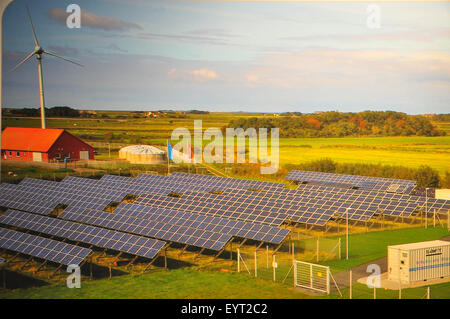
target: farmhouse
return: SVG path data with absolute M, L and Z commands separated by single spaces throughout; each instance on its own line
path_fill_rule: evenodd
M 30 161 L 45 162 L 60 161 L 67 157 L 70 160 L 83 160 L 94 159 L 94 149 L 89 145 L 80 139 L 69 133 L 63 129 L 50 129 L 32 128 L 8 127 L 3 130 L 1 137 L 1 156 L 2 160 Z

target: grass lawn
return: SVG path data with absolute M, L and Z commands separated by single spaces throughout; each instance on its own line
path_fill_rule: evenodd
M 230 298 L 306 298 L 304 294 L 281 284 L 254 278 L 243 273 L 229 273 L 214 271 L 200 271 L 185 269 L 162 271 L 140 275 L 126 275 L 109 279 L 90 281 L 83 283 L 80 289 L 70 289 L 63 285 L 57 286 L 47 286 L 39 288 L 32 288 L 0 293 L 0 298 L 60 298 L 64 299 L 73 298 L 143 298 L 147 299 L 154 298 Z
M 383 257 L 387 255 L 387 246 L 392 245 L 431 240 L 435 240 L 450 235 L 450 233 L 445 227 L 429 227 L 428 229 L 422 228 L 414 228 L 394 230 L 372 232 L 360 234 L 356 234 L 349 236 L 349 260 L 345 260 L 345 236 L 341 237 L 342 260 L 338 260 L 322 262 L 320 263 L 331 267 L 332 272 L 348 269 Z
M 439 284 L 430 286 L 430 299 L 450 299 L 450 283 Z M 352 288 L 352 299 L 373 299 L 373 289 L 369 288 L 365 285 L 360 283 L 355 283 Z M 425 299 L 427 292 L 427 285 L 422 287 L 405 289 L 402 289 L 402 299 Z M 376 291 L 376 299 L 399 299 L 399 294 L 398 290 L 389 290 L 382 288 L 378 288 Z M 333 299 L 341 297 L 336 291 L 327 296 L 322 296 L 319 298 Z M 350 288 L 346 288 L 341 290 L 343 296 L 342 298 L 348 299 Z

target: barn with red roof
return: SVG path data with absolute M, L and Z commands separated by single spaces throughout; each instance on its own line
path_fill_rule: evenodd
M 2 160 L 30 161 L 43 162 L 63 161 L 65 157 L 69 160 L 90 160 L 94 159 L 94 149 L 90 145 L 63 129 L 49 129 L 33 128 L 11 127 L 7 127 L 2 131 L 1 138 L 1 154 Z

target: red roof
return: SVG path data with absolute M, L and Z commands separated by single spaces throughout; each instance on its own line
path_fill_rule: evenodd
M 7 127 L 2 131 L 1 140 L 1 149 L 8 150 L 36 151 L 41 152 L 47 152 L 50 148 L 64 131 L 64 129 L 51 129 L 31 128 L 11 127 Z

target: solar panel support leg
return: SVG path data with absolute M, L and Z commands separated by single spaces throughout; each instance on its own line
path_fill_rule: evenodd
M 274 254 L 281 248 L 282 244 L 281 242 L 274 250 L 272 253 L 272 255 L 276 255 Z
M 117 261 L 118 261 L 118 260 L 122 254 L 122 252 L 118 252 L 120 253 L 114 258 L 114 260 L 110 263 L 113 264 Z
M 35 274 L 41 270 L 47 263 L 47 261 L 45 261 L 32 273 Z
M 196 260 L 199 256 L 205 249 L 206 248 L 203 248 L 195 255 L 194 260 Z
M 55 271 L 51 273 L 48 277 L 50 279 L 61 269 L 62 265 L 61 263 L 55 270 Z
M 8 263 L 9 263 L 16 259 L 20 254 L 21 253 L 18 253 L 16 254 L 10 259 L 5 262 Z
M 33 260 L 33 257 L 29 257 L 31 258 L 28 258 L 27 262 L 26 260 L 25 262 L 19 269 L 19 271 L 22 271 L 29 262 Z
M 239 248 L 240 248 L 244 245 L 247 240 L 248 239 L 244 239 L 240 244 L 238 247 Z
M 155 256 L 151 262 L 147 264 L 145 268 L 143 269 L 142 273 L 144 273 L 156 260 L 158 256 Z
M 259 249 L 260 247 L 261 249 L 261 247 L 264 243 L 265 242 L 261 242 L 255 249 L 255 251 Z
M 214 257 L 213 261 L 215 261 L 222 253 L 225 249 L 225 247 L 223 247 Z
M 125 267 L 127 268 L 132 265 L 137 258 L 139 256 L 135 256 Z
M 182 255 L 185 251 L 189 245 L 187 243 L 182 249 L 178 256 L 179 257 L 183 256 Z

